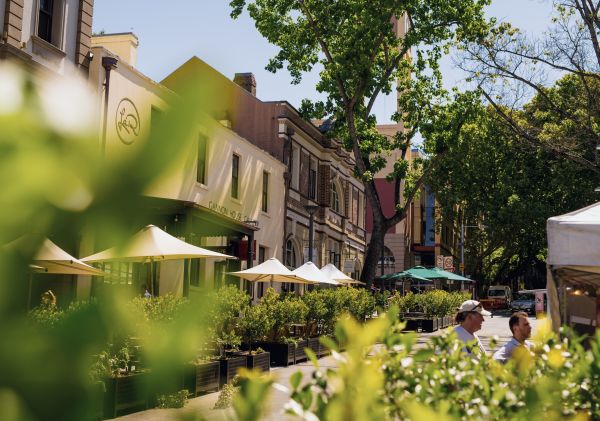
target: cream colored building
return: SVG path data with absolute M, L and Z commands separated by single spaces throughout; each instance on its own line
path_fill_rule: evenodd
M 187 140 L 180 154 L 168 164 L 166 172 L 157 178 L 140 199 L 140 209 L 144 210 L 132 233 L 147 224 L 152 223 L 187 242 L 238 257 L 237 260 L 208 260 L 196 259 L 162 262 L 156 270 L 155 289 L 161 295 L 168 293 L 189 295 L 208 287 L 229 283 L 241 284 L 238 279 L 226 275 L 227 272 L 245 268 L 273 256 L 282 259 L 281 234 L 283 230 L 284 165 L 228 128 L 226 121 L 218 121 L 206 116 L 199 116 L 193 136 Z M 96 36 L 92 41 L 93 59 L 90 68 L 90 82 L 98 93 L 97 104 L 101 137 L 98 147 L 107 160 L 114 161 L 135 153 L 169 110 L 169 103 L 177 96 L 171 90 L 140 73 L 135 67 L 138 39 L 131 33 Z M 107 277 L 103 284 L 115 283 L 130 288 L 135 294 L 148 274 L 147 269 L 133 264 L 118 264 L 108 268 L 113 276 Z M 86 244 L 87 249 L 82 255 L 98 249 L 99 245 Z M 164 139 L 165 147 L 169 147 L 169 139 Z M 81 295 L 85 295 L 85 287 L 81 287 Z

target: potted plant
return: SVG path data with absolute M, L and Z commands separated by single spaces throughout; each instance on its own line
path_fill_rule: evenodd
M 102 382 L 104 386 L 104 416 L 112 418 L 125 413 L 132 412 L 137 409 L 146 409 L 148 406 L 148 397 L 146 391 L 147 371 L 140 371 L 130 367 L 130 356 L 127 344 L 126 342 L 122 347 L 109 346 L 108 350 L 99 353 L 91 369 L 91 377 L 93 381 Z
M 194 397 L 205 393 L 218 391 L 220 387 L 220 361 L 212 357 L 199 357 L 188 365 L 184 373 L 183 383 L 183 387 L 189 391 Z
M 321 352 L 319 338 L 322 332 L 322 327 L 327 311 L 323 295 L 323 290 L 313 290 L 304 294 L 301 298 L 307 308 L 305 319 L 305 335 L 307 339 L 307 348 L 311 349 L 315 355 L 320 356 Z
M 269 314 L 273 321 L 272 327 L 267 335 L 266 340 L 257 342 L 256 344 L 270 353 L 271 363 L 277 365 L 287 366 L 296 362 L 296 340 L 287 340 L 290 336 L 290 326 L 294 323 L 300 323 L 304 320 L 307 309 L 306 305 L 298 298 L 289 296 L 282 297 L 270 287 L 257 306 L 263 306 L 265 311 Z
M 270 367 L 270 353 L 264 350 L 260 347 L 254 348 L 254 344 L 261 340 L 263 340 L 272 328 L 274 324 L 274 320 L 264 306 L 257 305 L 246 308 L 245 312 L 238 325 L 239 330 L 242 341 L 247 349 L 246 351 L 240 354 L 246 356 L 247 368 L 257 368 L 263 371 L 269 371 Z

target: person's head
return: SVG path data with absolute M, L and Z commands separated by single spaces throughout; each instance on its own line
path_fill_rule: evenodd
M 514 337 L 520 342 L 522 342 L 527 339 L 531 336 L 531 326 L 529 322 L 527 313 L 523 312 L 516 312 L 510 317 L 509 322 L 509 327 Z
M 467 331 L 472 334 L 480 330 L 485 316 L 489 316 L 492 314 L 483 308 L 480 302 L 473 300 L 464 301 L 459 308 L 456 317 L 456 322 L 460 324 Z
M 50 306 L 55 306 L 56 304 L 56 297 L 50 289 L 42 294 L 41 300 L 43 305 Z

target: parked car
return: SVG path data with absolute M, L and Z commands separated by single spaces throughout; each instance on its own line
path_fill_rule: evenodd
M 487 298 L 479 300 L 483 306 L 487 310 L 492 310 L 509 309 L 511 301 L 512 296 L 511 292 L 511 288 L 507 286 L 497 285 L 493 285 L 488 288 Z
M 521 293 L 523 294 L 516 294 L 515 298 L 511 303 L 510 308 L 512 312 L 524 311 L 530 314 L 535 314 L 535 298 L 534 294 Z

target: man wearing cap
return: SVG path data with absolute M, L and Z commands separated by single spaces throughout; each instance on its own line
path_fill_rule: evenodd
M 528 350 L 532 348 L 532 344 L 527 340 L 531 335 L 531 326 L 529 322 L 527 313 L 523 312 L 516 312 L 509 318 L 509 327 L 513 335 L 510 341 L 505 344 L 496 351 L 493 356 L 493 359 L 504 364 L 513 356 L 515 349 L 522 347 Z
M 460 305 L 456 317 L 456 321 L 459 325 L 454 328 L 454 331 L 458 337 L 465 345 L 463 351 L 469 354 L 478 353 L 485 354 L 486 352 L 479 338 L 475 333 L 480 330 L 485 316 L 490 316 L 491 314 L 482 307 L 481 303 L 475 300 L 467 300 Z M 474 345 L 470 342 L 476 341 Z

